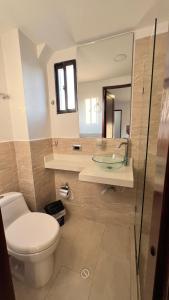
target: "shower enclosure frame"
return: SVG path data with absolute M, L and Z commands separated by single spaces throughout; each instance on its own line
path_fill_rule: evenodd
M 13 287 L 12 278 L 10 269 L 9 260 L 6 242 L 2 218 L 1 209 L 0 211 L 0 299 L 9 300 L 15 300 L 14 288 Z
M 164 300 L 169 300 L 169 52 L 167 52 L 166 75 L 164 79 L 161 117 L 160 122 L 158 135 L 157 148 L 156 167 L 156 171 L 154 193 L 152 214 L 149 249 L 147 268 L 145 291 L 144 292 L 144 297 L 143 299 L 147 300 L 151 299 L 155 300 L 159 299 Z M 169 33 L 168 35 L 168 50 L 169 48 Z

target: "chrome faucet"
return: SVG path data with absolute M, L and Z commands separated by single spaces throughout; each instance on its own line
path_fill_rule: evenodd
M 125 152 L 124 161 L 124 165 L 127 166 L 128 165 L 129 155 L 129 139 L 125 139 L 127 140 L 125 142 L 121 142 L 118 147 L 119 148 L 121 148 L 122 145 L 125 145 Z

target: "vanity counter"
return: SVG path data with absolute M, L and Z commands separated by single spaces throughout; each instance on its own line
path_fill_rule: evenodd
M 129 164 L 126 166 L 123 165 L 122 167 L 109 170 L 103 168 L 99 166 L 95 163 L 93 162 L 92 164 L 81 171 L 79 175 L 79 180 L 82 181 L 86 181 L 96 183 L 106 184 L 110 185 L 126 187 L 132 188 L 134 187 L 133 168 L 133 164 L 132 159 L 130 159 Z
M 92 155 L 72 154 L 55 154 L 57 153 L 45 156 L 44 160 L 45 168 L 49 169 L 69 171 L 78 172 L 79 174 L 79 180 L 82 181 L 97 183 L 111 185 L 116 186 L 120 186 L 132 188 L 134 187 L 133 166 L 133 162 L 131 158 L 127 167 L 123 165 L 119 168 L 111 169 L 112 170 L 105 169 L 99 166 L 99 165 L 92 161 Z
M 90 165 L 92 162 L 92 156 L 90 155 L 84 155 L 78 154 L 80 155 L 74 154 L 55 154 L 57 153 L 46 156 L 45 156 L 44 160 L 45 168 L 52 169 L 61 170 L 78 172 L 82 171 L 85 167 Z

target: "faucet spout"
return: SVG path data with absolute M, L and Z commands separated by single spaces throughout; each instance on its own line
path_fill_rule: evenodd
M 129 139 L 125 139 L 127 140 L 125 142 L 121 142 L 118 147 L 118 148 L 122 148 L 120 147 L 124 145 L 125 147 L 125 152 L 124 161 L 124 165 L 127 166 L 128 165 L 129 157 Z

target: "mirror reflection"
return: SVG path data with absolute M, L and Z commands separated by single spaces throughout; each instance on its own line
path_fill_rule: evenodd
M 130 137 L 130 131 L 131 92 L 132 70 L 133 37 L 133 33 L 129 33 L 93 42 L 79 47 L 78 46 L 77 55 L 78 91 L 79 123 L 80 137 L 95 137 L 118 138 Z
M 127 84 L 125 85 L 117 86 L 103 87 L 103 127 L 102 136 L 108 138 L 128 138 L 130 133 L 130 115 L 131 93 L 131 84 Z

